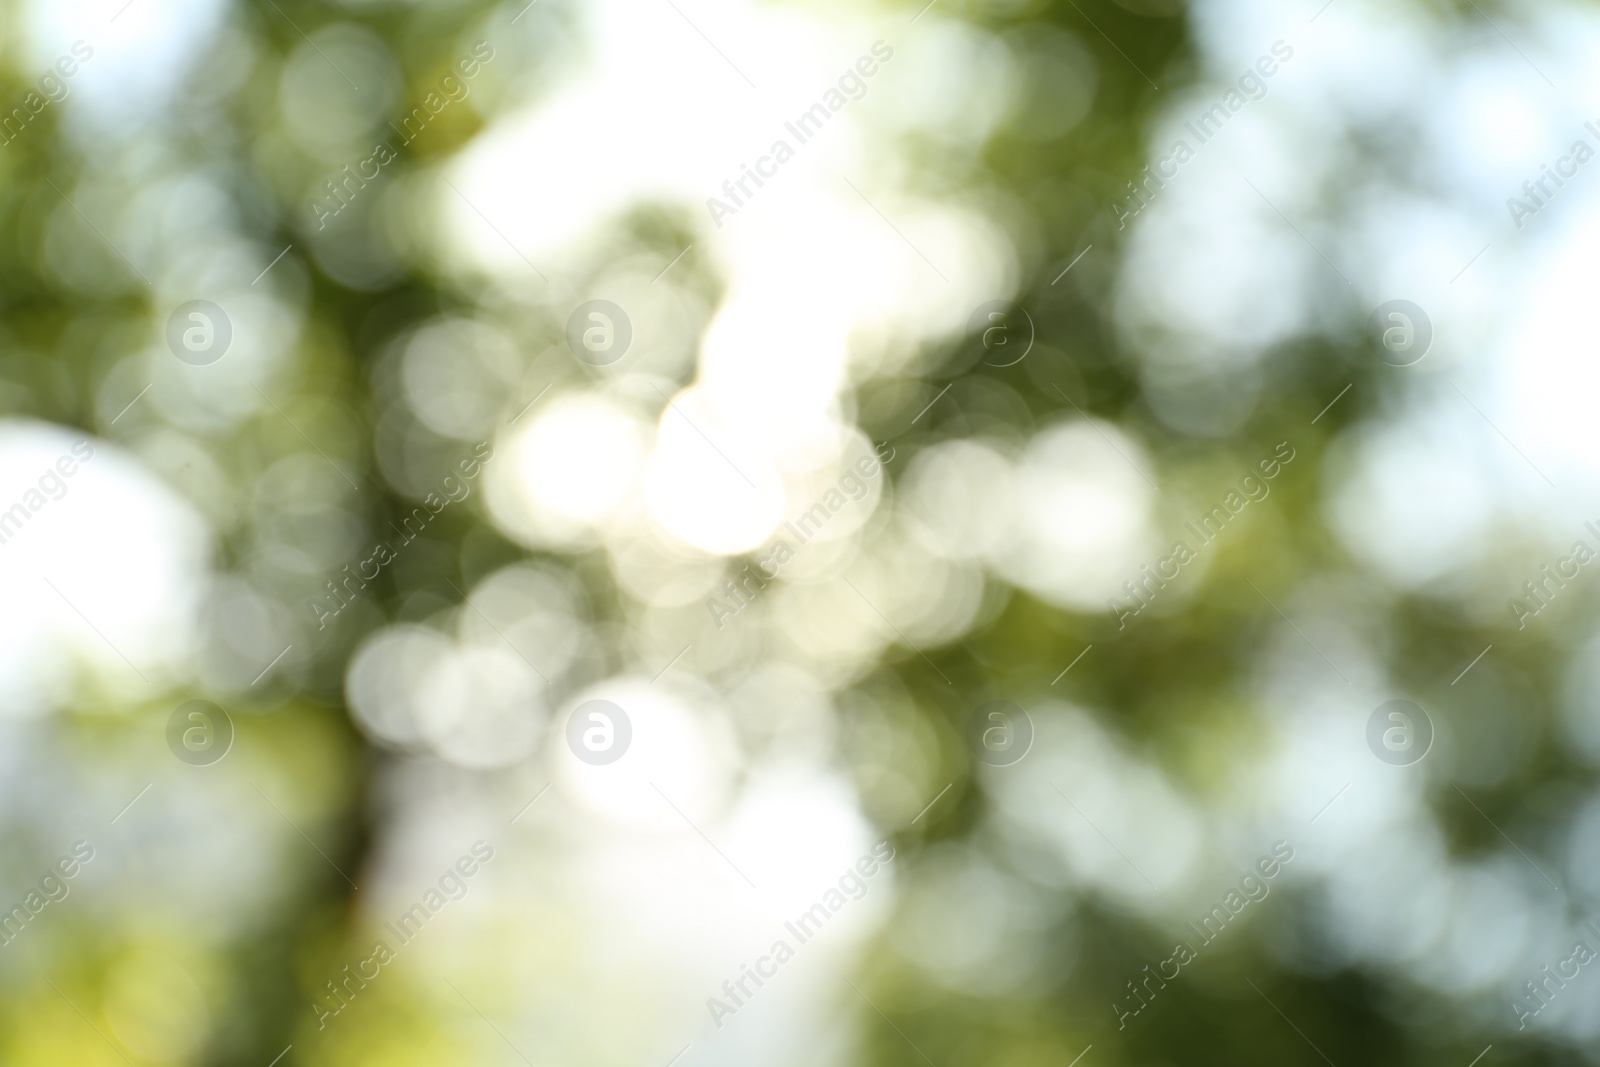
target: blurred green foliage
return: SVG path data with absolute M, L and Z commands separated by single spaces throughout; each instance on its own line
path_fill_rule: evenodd
M 1277 441 L 1291 440 L 1299 458 L 1268 499 L 1213 549 L 1203 589 L 1120 630 L 1108 614 L 1072 614 L 1016 589 L 993 622 L 961 643 L 920 656 L 904 648 L 855 689 L 876 708 L 843 716 L 897 709 L 896 742 L 932 754 L 955 797 L 897 843 L 911 871 L 923 849 L 974 838 L 988 801 L 965 752 L 965 718 L 983 693 L 1027 703 L 1057 695 L 1098 710 L 1196 794 L 1225 794 L 1262 739 L 1248 682 L 1256 655 L 1281 622 L 1271 605 L 1312 574 L 1355 583 L 1322 520 L 1319 475 L 1331 437 L 1387 402 L 1376 362 L 1362 357 L 1358 308 L 1343 339 L 1293 344 L 1270 356 L 1264 398 L 1239 432 L 1223 439 L 1185 438 L 1143 405 L 1138 368 L 1108 325 L 1121 232 L 1108 206 L 1141 169 L 1150 122 L 1165 96 L 1196 74 L 1185 18 L 1142 16 L 1107 0 L 1071 0 L 1004 17 L 968 4 L 961 15 L 997 31 L 1029 34 L 1051 25 L 1080 39 L 1098 61 L 1098 86 L 1089 118 L 1061 138 L 1041 142 L 1005 128 L 992 138 L 971 184 L 994 183 L 1029 206 L 1041 223 L 1042 267 L 1021 288 L 1041 341 L 1036 355 L 1018 367 L 966 367 L 948 397 L 909 431 L 901 427 L 942 389 L 959 352 L 929 353 L 927 378 L 870 382 L 859 398 L 863 430 L 900 450 L 894 477 L 921 448 L 978 427 L 1085 414 L 1115 422 L 1148 448 L 1166 483 L 1193 500 L 1213 499 Z M 311 1041 L 305 1004 L 326 977 L 367 949 L 354 917 L 358 893 L 333 868 L 359 870 L 372 840 L 371 770 L 389 758 L 364 743 L 340 704 L 351 649 L 376 626 L 455 602 L 451 587 L 524 554 L 468 509 L 447 513 L 317 649 L 301 697 L 262 716 L 240 715 L 240 757 L 228 770 L 296 810 L 298 827 L 329 846 L 328 863 L 304 849 L 289 893 L 221 958 L 207 958 L 178 930 L 77 926 L 67 953 L 20 971 L 5 957 L 4 1060 L 14 1063 L 114 1064 L 120 1056 L 78 1018 L 68 998 L 93 1022 L 122 961 L 149 941 L 190 959 L 223 1017 L 192 1062 L 257 1066 L 293 1042 L 288 1063 L 386 1064 L 460 1062 L 467 1053 L 413 1003 L 403 978 L 377 983 L 330 1037 Z M 885 1016 L 844 1001 L 865 1020 L 867 1062 L 895 1065 L 1060 1067 L 1093 1043 L 1086 1067 L 1126 1064 L 1358 1064 L 1467 1063 L 1478 1050 L 1444 1004 L 1418 1000 L 1398 1022 L 1395 992 L 1363 973 L 1296 974 L 1262 940 L 1315 938 L 1313 914 L 1280 891 L 1255 922 L 1266 934 L 1229 937 L 1163 993 L 1150 1015 L 1119 1033 L 1109 1003 L 1125 995 L 1124 982 L 1171 948 L 1137 919 L 1084 896 L 1071 924 L 1039 932 L 1042 952 L 1076 961 L 1059 985 L 998 996 L 960 995 L 935 984 L 882 940 L 859 961 L 863 987 Z M 134 135 L 104 156 L 66 138 L 55 106 L 0 150 L 0 414 L 59 422 L 113 438 L 138 431 L 108 421 L 139 383 L 107 377 L 119 360 L 158 337 L 166 312 L 94 229 L 93 218 L 138 187 L 149 149 Z M 336 169 L 286 139 L 278 122 L 280 70 L 307 35 L 334 20 L 358 24 L 389 45 L 402 70 L 401 116 L 437 83 L 477 27 L 515 12 L 486 2 L 334 6 L 315 0 L 230 4 L 224 19 L 250 46 L 217 54 L 248 68 L 219 95 L 215 62 L 202 58 L 167 114 L 148 117 L 149 136 L 226 190 L 234 227 L 265 251 L 304 245 L 307 190 Z M 312 262 L 304 268 L 305 327 L 288 372 L 262 387 L 277 403 L 208 442 L 213 458 L 242 493 L 311 438 L 357 483 L 368 526 L 381 531 L 413 506 L 375 478 L 371 445 L 379 417 L 369 377 L 383 345 L 409 327 L 468 299 L 415 265 L 368 289 L 342 284 Z M 1387 611 L 1396 672 L 1418 692 L 1441 693 L 1450 672 L 1493 636 L 1430 601 L 1400 598 Z M 485 125 L 474 108 L 450 107 L 377 180 L 396 185 L 470 141 Z M 82 706 L 67 719 L 83 762 L 163 726 L 165 703 L 119 721 Z M 478 90 L 494 106 L 526 101 L 563 61 L 500 41 L 504 57 Z M 646 204 L 621 229 L 617 247 L 677 248 L 693 240 L 698 222 Z M 1516 780 L 1472 801 L 1497 821 L 1537 783 L 1577 773 L 1549 743 Z M 1462 855 L 1498 847 L 1493 828 L 1453 790 L 1437 788 L 1441 819 Z M 1531 642 L 1507 650 L 1534 718 L 1548 706 L 1557 649 Z M 222 566 L 250 567 L 259 532 L 247 514 L 221 525 Z M 50 264 L 53 227 L 72 255 L 94 262 L 99 283 L 69 284 Z M 20 99 L 37 77 L 13 46 L 0 69 L 0 100 Z M 578 562 L 603 616 L 622 612 L 602 562 Z M 954 181 L 932 142 L 905 147 L 932 185 Z M 1564 1062 L 1530 1048 L 1500 1047 L 1494 1062 Z M 554 48 L 567 17 L 560 5 L 540 2 Z M 867 813 L 894 809 L 866 778 L 858 782 Z M 1070 284 L 1053 285 L 1057 272 L 1091 243 Z M 1057 688 L 1053 679 L 1087 644 L 1095 648 Z M 1337 278 L 1327 279 L 1327 300 L 1349 302 Z M 1312 418 L 1348 384 L 1352 389 L 1313 426 Z M 717 282 L 693 275 L 709 300 Z

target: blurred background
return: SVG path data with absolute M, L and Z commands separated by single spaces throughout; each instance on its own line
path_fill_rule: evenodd
M 1587 1063 L 1600 1055 L 1600 683 L 1600 451 L 1593 442 L 1595 249 L 1600 238 L 1600 11 L 1586 3 L 1191 0 L 628 0 L 5 0 L 0 95 L 0 1060 L 8 1064 L 1050 1065 Z

